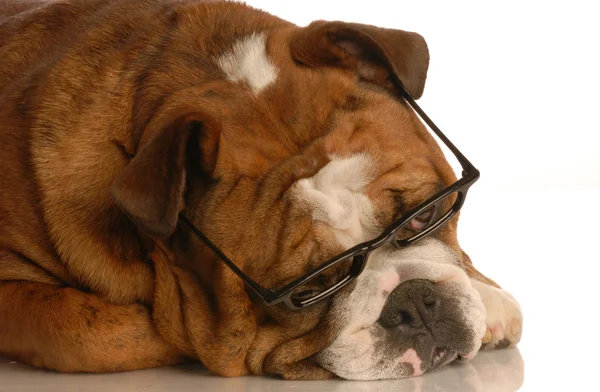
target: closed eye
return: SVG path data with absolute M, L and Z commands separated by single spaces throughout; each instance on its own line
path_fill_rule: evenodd
M 446 188 L 445 183 L 441 180 L 436 181 L 438 182 L 432 183 L 426 182 L 421 185 L 421 188 L 429 189 L 430 191 L 426 193 L 426 197 L 424 197 L 418 203 L 413 205 L 413 203 L 408 204 L 404 195 L 406 192 L 398 189 L 392 188 L 387 188 L 386 191 L 390 193 L 392 199 L 394 204 L 393 222 L 401 218 L 409 209 L 417 207 L 421 203 Z

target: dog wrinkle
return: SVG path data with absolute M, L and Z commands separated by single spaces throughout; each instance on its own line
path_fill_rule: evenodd
M 266 33 L 255 33 L 241 39 L 235 43 L 232 50 L 221 57 L 217 61 L 219 66 L 225 74 L 227 79 L 233 82 L 238 82 L 242 81 L 248 83 L 252 91 L 255 95 L 259 93 L 277 80 L 277 69 L 269 57 L 266 50 Z

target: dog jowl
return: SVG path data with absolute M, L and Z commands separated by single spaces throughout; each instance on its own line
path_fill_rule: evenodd
M 429 59 L 425 39 L 415 33 L 350 23 L 318 21 L 302 28 L 241 3 L 187 0 L 113 1 L 13 1 L 0 6 L 0 193 L 0 354 L 31 365 L 66 372 L 124 371 L 198 360 L 218 375 L 272 374 L 291 379 L 343 378 L 373 379 L 415 376 L 459 358 L 470 359 L 481 349 L 511 346 L 520 340 L 522 315 L 515 299 L 475 269 L 456 239 L 458 214 L 422 239 L 402 248 L 386 242 L 372 251 L 354 280 L 314 305 L 294 310 L 283 302 L 269 306 L 201 240 L 179 221 L 182 215 L 207 236 L 243 273 L 265 288 L 277 290 L 352 247 L 377 238 L 402 217 L 458 180 L 437 144 L 394 81 L 400 81 L 415 100 L 423 94 Z M 458 200 L 456 194 L 411 219 L 396 234 L 408 239 L 422 233 Z M 326 270 L 302 287 L 302 295 L 318 296 L 346 275 L 342 263 Z

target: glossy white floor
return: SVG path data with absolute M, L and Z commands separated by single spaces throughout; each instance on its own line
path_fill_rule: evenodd
M 519 348 L 482 353 L 468 364 L 452 364 L 435 372 L 413 379 L 370 382 L 328 381 L 320 382 L 295 382 L 256 377 L 225 379 L 213 376 L 201 368 L 193 366 L 157 369 L 117 374 L 93 375 L 68 375 L 38 370 L 18 364 L 0 360 L 0 392 L 9 391 L 84 391 L 88 392 L 119 391 L 314 391 L 318 390 L 420 392 L 434 391 L 465 392 L 553 391 L 600 390 L 597 380 L 599 343 L 596 332 L 598 318 L 597 267 L 600 257 L 596 247 L 600 237 L 600 210 L 596 208 L 600 195 L 600 189 L 579 191 L 491 192 L 484 185 L 485 193 L 473 188 L 464 209 L 461 224 L 461 242 L 479 268 L 512 292 L 522 305 L 525 317 L 524 336 Z

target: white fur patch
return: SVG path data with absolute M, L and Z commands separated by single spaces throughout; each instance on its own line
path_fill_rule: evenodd
M 248 83 L 254 94 L 257 94 L 276 81 L 277 77 L 277 69 L 268 56 L 266 49 L 266 33 L 254 33 L 236 42 L 232 50 L 217 60 L 217 63 L 225 74 L 227 79 L 233 82 L 238 82 L 242 81 Z
M 376 237 L 380 231 L 377 227 L 372 202 L 362 191 L 372 180 L 372 160 L 365 154 L 358 154 L 347 158 L 331 157 L 331 161 L 320 170 L 315 176 L 298 181 L 295 186 L 297 194 L 312 210 L 314 220 L 322 222 L 328 225 L 333 229 L 337 239 L 342 246 L 347 249 L 359 243 Z
M 420 376 L 423 372 L 421 368 L 422 361 L 421 360 L 417 353 L 414 349 L 408 349 L 402 356 L 400 359 L 401 363 L 409 363 L 413 368 L 413 376 Z

